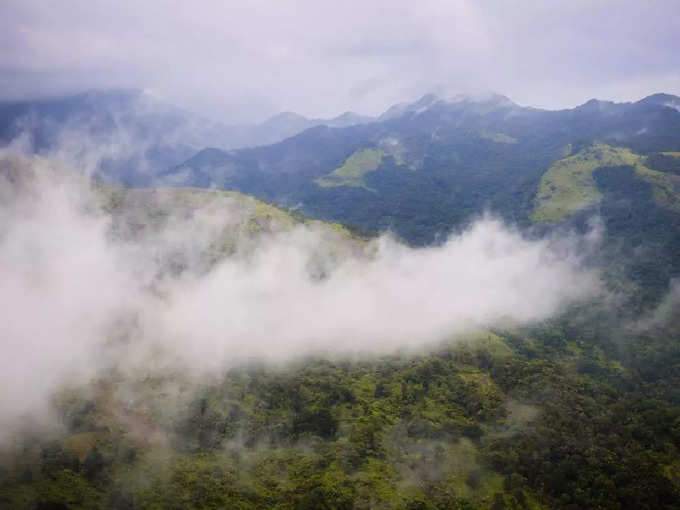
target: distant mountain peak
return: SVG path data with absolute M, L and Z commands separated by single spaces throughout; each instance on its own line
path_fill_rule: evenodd
M 398 117 L 407 113 L 421 113 L 429 109 L 434 105 L 442 101 L 439 97 L 432 93 L 428 93 L 423 96 L 413 103 L 398 103 L 392 106 L 379 117 L 379 120 L 386 120 Z
M 610 110 L 617 105 L 612 101 L 605 101 L 593 98 L 575 108 L 578 110 L 587 111 L 605 111 Z
M 347 111 L 333 118 L 322 122 L 331 127 L 344 127 L 361 124 L 364 124 L 376 120 L 372 117 L 364 116 L 351 111 Z
M 496 109 L 507 108 L 515 108 L 519 106 L 507 97 L 503 95 L 495 93 L 486 93 L 460 94 L 446 99 L 429 92 L 416 101 L 411 103 L 399 103 L 394 105 L 379 117 L 380 120 L 386 120 L 398 117 L 408 113 L 416 114 L 423 113 L 437 107 L 451 105 L 482 107 L 480 111 L 488 112 Z
M 651 95 L 647 96 L 639 101 L 637 103 L 651 103 L 662 104 L 668 101 L 680 101 L 680 97 L 671 94 L 663 93 L 656 93 Z
M 351 111 L 347 111 L 331 119 L 333 121 L 356 120 L 355 119 L 367 118 Z
M 431 106 L 437 102 L 442 100 L 438 96 L 432 93 L 428 93 L 423 96 L 417 101 L 409 105 L 409 109 L 415 111 L 429 108 Z
M 494 93 L 487 98 L 485 102 L 489 104 L 493 104 L 499 107 L 513 107 L 518 106 L 511 99 L 504 95 Z
M 469 94 L 460 94 L 455 96 L 448 101 L 450 103 L 466 103 L 497 107 L 502 108 L 516 107 L 518 105 L 506 96 L 496 93 L 473 93 Z
M 335 117 L 334 119 L 353 118 L 354 116 L 358 116 L 359 115 L 351 111 L 347 111 Z
M 665 106 L 676 110 L 680 112 L 680 97 L 674 95 L 663 93 L 657 93 L 646 97 L 636 103 L 636 104 L 647 105 L 654 105 Z
M 289 111 L 284 111 L 273 116 L 266 120 L 265 123 L 283 122 L 298 121 L 308 121 L 308 119 L 302 115 Z

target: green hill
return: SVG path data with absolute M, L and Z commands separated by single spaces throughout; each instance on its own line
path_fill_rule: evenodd
M 363 177 L 367 173 L 376 170 L 380 165 L 384 154 L 381 150 L 373 149 L 364 149 L 354 153 L 348 157 L 342 166 L 334 170 L 328 175 L 314 180 L 318 185 L 323 187 L 346 186 L 362 187 L 370 191 L 374 191 L 366 185 Z
M 652 169 L 646 166 L 649 158 L 636 154 L 624 147 L 614 147 L 600 143 L 596 143 L 574 155 L 556 161 L 541 178 L 531 219 L 541 223 L 556 223 L 563 220 L 567 217 L 597 204 L 602 197 L 593 178 L 593 173 L 596 169 L 606 167 L 634 167 L 636 176 L 652 185 L 655 200 L 660 204 L 676 212 L 680 212 L 680 177 Z
M 283 365 L 250 360 L 200 379 L 180 370 L 145 365 L 135 372 L 112 370 L 96 373 L 89 382 L 61 387 L 51 398 L 49 426 L 28 420 L 0 449 L 0 508 L 373 509 L 677 509 L 680 498 L 680 323 L 677 279 L 680 275 L 680 224 L 679 191 L 680 112 L 666 106 L 667 96 L 619 105 L 592 101 L 575 109 L 553 112 L 523 108 L 497 97 L 481 102 L 464 99 L 451 104 L 429 96 L 426 101 L 394 109 L 373 124 L 334 129 L 319 126 L 275 145 L 237 151 L 205 150 L 166 174 L 168 181 L 188 187 L 148 189 L 119 188 L 99 183 L 95 186 L 110 221 L 108 235 L 121 244 L 149 243 L 164 268 L 181 273 L 190 263 L 205 271 L 227 256 L 249 257 L 260 240 L 297 233 L 300 224 L 322 233 L 314 249 L 363 250 L 366 243 L 336 221 L 372 231 L 391 229 L 415 246 L 438 242 L 453 229 L 463 228 L 487 209 L 507 220 L 527 236 L 559 243 L 564 231 L 586 232 L 595 217 L 602 226 L 599 243 L 586 254 L 584 263 L 603 272 L 604 297 L 563 308 L 555 317 L 520 327 L 508 321 L 490 331 L 476 331 L 415 352 L 396 351 L 374 356 L 310 356 Z M 11 201 L 23 178 L 20 165 L 9 166 L 0 198 Z M 188 243 L 192 260 L 179 258 L 172 242 Z M 278 331 L 265 331 L 270 342 L 279 342 Z M 39 322 L 43 309 L 30 312 Z M 212 190 L 215 185 L 239 191 Z

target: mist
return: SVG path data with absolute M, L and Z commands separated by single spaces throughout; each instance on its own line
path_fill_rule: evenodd
M 487 2 L 453 1 L 342 3 L 301 0 L 280 6 L 265 2 L 205 2 L 199 7 L 161 0 L 144 3 L 71 0 L 65 4 L 28 1 L 3 3 L 0 7 L 0 97 L 14 99 L 76 92 L 84 89 L 120 87 L 147 89 L 173 103 L 227 122 L 259 120 L 288 109 L 312 117 L 333 117 L 349 109 L 376 116 L 394 103 L 417 98 L 430 91 L 443 95 L 483 90 L 502 93 L 521 104 L 552 108 L 574 107 L 594 97 L 626 101 L 661 91 L 677 94 L 680 90 L 678 46 L 678 4 L 672 1 L 637 2 L 623 1 L 522 2 L 521 6 L 496 0 Z
M 361 241 L 318 222 L 266 229 L 255 234 L 244 228 L 255 201 L 207 191 L 196 209 L 183 209 L 175 203 L 177 195 L 154 192 L 155 201 L 172 212 L 153 229 L 129 231 L 124 228 L 130 220 L 143 221 L 139 208 L 114 213 L 106 206 L 103 191 L 80 173 L 50 159 L 23 155 L 11 147 L 1 153 L 0 190 L 0 304 L 5 318 L 0 325 L 2 347 L 0 373 L 0 414 L 5 425 L 24 415 L 44 413 L 51 393 L 63 383 L 83 383 L 113 367 L 123 373 L 158 373 L 172 368 L 199 378 L 252 359 L 283 363 L 308 354 L 337 355 L 365 355 L 423 348 L 499 323 L 525 324 L 552 316 L 570 303 L 595 296 L 601 289 L 598 271 L 583 265 L 584 256 L 599 244 L 598 230 L 586 234 L 532 240 L 492 216 L 481 217 L 463 232 L 451 235 L 440 247 L 409 248 L 388 235 Z M 216 238 L 231 248 L 215 247 Z

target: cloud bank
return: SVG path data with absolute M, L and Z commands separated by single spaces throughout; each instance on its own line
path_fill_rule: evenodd
M 525 1 L 521 2 L 456 0 L 345 2 L 298 0 L 291 2 L 242 2 L 202 1 L 200 5 L 166 0 L 144 2 L 92 0 L 43 1 L 27 0 L 0 4 L 0 88 L 5 99 L 77 91 L 87 88 L 131 87 L 149 89 L 178 105 L 231 122 L 260 119 L 282 110 L 293 110 L 311 117 L 332 117 L 350 108 L 365 114 L 378 114 L 391 105 L 432 91 L 445 94 L 482 90 L 500 92 L 525 105 L 551 108 L 576 106 L 593 97 L 616 100 L 633 100 L 658 91 L 680 94 L 680 5 L 673 0 L 638 1 L 630 0 Z
M 572 301 L 593 296 L 599 289 L 598 273 L 582 267 L 582 255 L 597 243 L 597 232 L 585 237 L 531 240 L 494 218 L 482 218 L 438 247 L 412 249 L 386 237 L 364 243 L 317 224 L 293 226 L 255 234 L 242 227 L 248 224 L 243 199 L 227 198 L 224 203 L 201 198 L 202 206 L 183 210 L 175 193 L 163 204 L 167 214 L 154 214 L 144 196 L 124 203 L 127 210 L 112 213 L 86 179 L 47 160 L 4 151 L 0 156 L 0 304 L 4 319 L 0 323 L 0 415 L 6 421 L 43 407 L 49 394 L 64 380 L 85 381 L 106 368 L 152 372 L 168 366 L 181 367 L 196 375 L 214 373 L 251 358 L 283 362 L 308 353 L 342 354 L 392 351 L 406 347 L 419 347 L 462 333 L 508 320 L 525 323 L 547 318 Z M 160 215 L 165 219 L 152 229 L 133 223 Z M 130 231 L 120 228 L 122 218 L 137 228 Z M 215 246 L 215 239 L 230 247 Z

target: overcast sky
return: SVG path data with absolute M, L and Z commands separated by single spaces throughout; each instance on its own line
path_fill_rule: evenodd
M 333 116 L 349 109 L 367 114 L 377 114 L 395 102 L 410 100 L 430 91 L 445 95 L 465 92 L 492 91 L 504 94 L 520 104 L 549 108 L 572 107 L 593 97 L 623 101 L 662 91 L 680 95 L 680 1 L 550 0 L 351 1 L 301 0 L 297 1 L 45 0 L 5 0 L 0 3 L 0 97 L 6 99 L 52 95 L 96 88 L 143 88 L 180 106 L 231 122 L 256 120 L 285 109 L 311 116 Z

